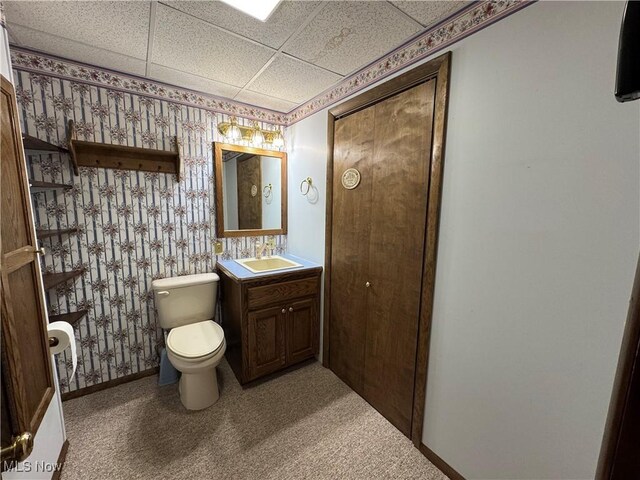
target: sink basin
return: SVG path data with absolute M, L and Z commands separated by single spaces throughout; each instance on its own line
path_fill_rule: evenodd
M 253 273 L 261 273 L 287 269 L 301 267 L 302 265 L 291 260 L 276 255 L 269 257 L 264 257 L 260 259 L 255 258 L 237 259 L 235 261 Z

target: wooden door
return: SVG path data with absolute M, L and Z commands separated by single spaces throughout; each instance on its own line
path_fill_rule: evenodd
M 14 88 L 3 76 L 1 82 L 1 191 L 0 262 L 2 341 L 2 444 L 4 461 L 6 449 L 18 435 L 27 433 L 31 435 L 31 445 L 54 392 L 46 325 L 47 321 L 43 295 L 40 285 L 40 268 L 33 220 L 30 205 L 28 181 L 22 144 Z M 15 460 L 23 459 L 26 452 L 31 450 L 27 445 L 20 447 L 23 455 L 12 455 Z
M 623 480 L 640 478 L 640 257 L 639 257 L 626 321 L 614 384 L 609 407 L 595 480 Z
M 364 397 L 392 423 L 406 435 L 410 435 L 413 400 L 415 368 L 421 295 L 424 247 L 435 81 L 431 80 L 377 104 L 373 107 L 375 115 L 372 191 L 373 203 L 369 243 L 370 253 L 366 280 L 371 284 L 368 290 L 368 319 L 365 337 Z
M 364 289 L 369 263 L 369 244 L 372 201 L 372 157 L 374 149 L 373 135 L 374 129 L 374 108 L 369 108 L 348 116 L 335 122 L 334 139 L 333 218 L 332 243 L 330 297 L 331 304 L 330 357 L 330 368 L 346 383 L 358 393 L 363 394 L 364 380 L 365 331 L 368 312 L 368 304 Z M 349 190 L 343 187 L 341 181 L 342 173 L 349 168 L 356 168 L 361 174 L 361 180 L 357 188 Z
M 286 362 L 284 335 L 286 309 L 282 307 L 273 307 L 248 312 L 248 345 L 249 369 L 251 379 L 273 372 L 283 367 Z
M 287 364 L 292 364 L 314 356 L 317 350 L 318 339 L 317 320 L 318 305 L 314 297 L 293 302 L 288 308 L 287 318 L 286 347 L 286 352 Z
M 262 229 L 262 202 L 261 157 L 258 155 L 243 155 L 238 158 L 237 165 L 238 210 L 239 230 L 252 229 Z
M 435 80 L 430 80 L 335 121 L 331 277 L 331 324 L 330 367 L 408 437 L 411 429 L 422 282 L 435 92 Z M 361 174 L 361 184 L 351 191 L 343 187 L 340 179 L 346 168 L 356 168 Z

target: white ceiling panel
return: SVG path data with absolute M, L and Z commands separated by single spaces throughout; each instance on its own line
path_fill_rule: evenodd
M 200 92 L 206 92 L 215 95 L 229 98 L 233 98 L 240 90 L 240 88 L 177 70 L 172 69 L 161 65 L 151 64 L 148 77 L 171 85 L 175 85 Z
M 426 1 L 415 0 L 411 1 L 394 1 L 390 2 L 419 22 L 424 26 L 431 26 L 460 10 L 464 7 L 473 2 L 469 1 Z
M 296 57 L 338 73 L 345 75 L 365 65 L 391 50 L 422 29 L 420 24 L 387 2 L 379 1 L 364 2 L 354 1 L 341 1 L 339 2 L 329 2 L 315 18 L 294 38 L 287 42 L 283 51 Z
M 97 47 L 140 59 L 146 59 L 150 11 L 150 2 L 88 1 L 43 1 L 33 2 L 3 1 L 8 22 L 79 42 L 90 46 Z
M 296 59 L 279 54 L 275 59 L 257 78 L 248 88 L 251 91 L 283 99 L 292 102 L 300 103 L 316 95 L 340 80 L 340 76 Z
M 273 55 L 274 50 L 225 32 L 212 25 L 164 5 L 160 4 L 157 10 L 152 62 L 158 64 L 232 85 L 243 87 Z
M 219 1 L 164 1 L 163 3 L 193 16 L 214 24 L 251 39 L 274 48 L 280 48 L 285 41 L 305 20 L 313 11 L 320 2 L 314 1 L 283 1 L 271 15 L 266 23 L 253 18 Z
M 245 90 L 235 96 L 235 100 L 253 105 L 260 105 L 260 106 L 281 112 L 286 113 L 290 111 L 299 104 L 295 102 L 291 102 L 274 97 Z
M 62 57 L 97 66 L 142 76 L 145 74 L 146 61 L 83 44 L 77 42 L 9 23 L 8 27 L 15 43 Z

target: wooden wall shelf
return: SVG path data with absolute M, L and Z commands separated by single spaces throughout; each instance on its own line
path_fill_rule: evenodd
M 88 313 L 88 310 L 81 310 L 62 314 L 54 315 L 49 315 L 49 323 L 52 323 L 56 321 L 65 321 L 73 326 Z
M 30 181 L 29 185 L 31 193 L 39 193 L 51 190 L 60 189 L 68 190 L 72 188 L 72 185 L 40 181 Z
M 74 234 L 79 232 L 79 228 L 69 228 L 65 229 L 36 229 L 36 234 L 39 239 L 68 234 Z
M 23 135 L 22 139 L 23 141 L 23 145 L 25 150 L 32 151 L 58 153 L 69 153 L 68 149 L 37 138 L 30 135 Z
M 73 120 L 69 120 L 68 131 L 68 142 L 71 158 L 75 167 L 80 166 L 145 171 L 172 174 L 176 174 L 179 181 L 182 174 L 182 161 L 177 140 L 175 150 L 171 151 L 83 141 L 77 140 L 74 127 Z
M 50 290 L 61 284 L 71 280 L 82 275 L 84 270 L 72 270 L 67 272 L 51 273 L 47 273 L 42 275 L 44 287 L 45 290 Z

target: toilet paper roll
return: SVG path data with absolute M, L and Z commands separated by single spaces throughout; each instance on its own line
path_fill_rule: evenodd
M 77 363 L 77 354 L 76 343 L 73 328 L 68 322 L 60 321 L 49 323 L 48 328 L 48 333 L 49 337 L 53 337 L 58 339 L 58 345 L 50 348 L 50 352 L 55 355 L 59 354 L 69 347 L 72 349 L 70 353 L 72 360 L 72 365 L 73 367 L 71 377 L 75 374 Z

